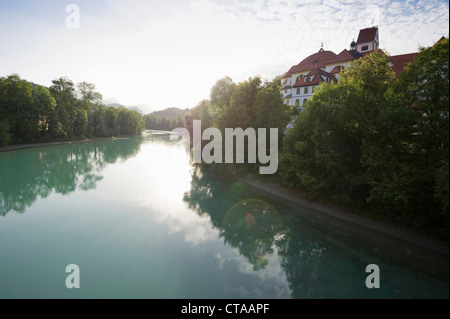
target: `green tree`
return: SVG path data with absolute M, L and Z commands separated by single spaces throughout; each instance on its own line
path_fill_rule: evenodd
M 112 107 L 109 107 L 105 109 L 105 122 L 107 133 L 107 135 L 111 136 L 115 136 L 119 135 L 120 131 L 120 127 L 118 125 L 118 113 L 116 108 Z
M 41 135 L 47 137 L 51 123 L 52 118 L 54 118 L 55 114 L 56 101 L 51 95 L 48 89 L 40 85 L 38 85 L 33 88 L 32 95 L 34 106 L 38 115 L 38 122 L 39 128 Z
M 448 55 L 448 40 L 444 40 L 430 48 L 422 49 L 417 59 L 397 81 L 389 63 L 389 58 L 385 53 L 377 51 L 352 63 L 341 75 L 338 84 L 322 84 L 309 100 L 307 108 L 296 120 L 293 128 L 286 137 L 280 166 L 283 183 L 301 189 L 311 196 L 353 206 L 369 208 L 398 222 L 412 225 L 423 231 L 428 231 L 444 238 L 448 237 Z
M 217 111 L 217 107 L 211 101 L 207 100 L 203 100 L 192 110 L 191 114 L 193 114 L 195 119 L 198 119 L 202 121 L 202 128 L 204 129 L 215 126 L 215 120 Z
M 377 51 L 352 63 L 341 75 L 337 85 L 324 83 L 320 85 L 309 101 L 306 110 L 300 114 L 294 124 L 294 128 L 288 133 L 282 158 L 283 181 L 287 184 L 304 190 L 315 197 L 330 199 L 343 204 L 353 203 L 359 205 L 364 204 L 368 189 L 363 177 L 365 168 L 361 163 L 361 149 L 362 145 L 373 138 L 373 134 L 379 131 L 377 127 L 380 121 L 380 114 L 387 106 L 385 94 L 394 80 L 394 74 L 389 65 L 389 57 L 381 51 Z
M 33 142 L 38 139 L 38 123 L 37 119 L 38 115 L 36 110 L 33 105 L 32 93 L 33 87 L 31 83 L 20 78 L 20 76 L 16 74 L 12 74 L 0 81 L 0 119 L 3 123 L 3 131 L 5 132 L 8 125 L 12 143 L 20 143 Z
M 137 111 L 133 110 L 129 110 L 121 106 L 118 110 L 118 123 L 120 127 L 120 134 L 125 135 L 136 135 L 142 132 L 145 128 L 144 121 L 142 117 Z
M 76 111 L 75 113 L 76 106 L 75 89 L 74 83 L 69 79 L 65 77 L 61 77 L 52 81 L 52 85 L 49 90 L 56 101 L 56 115 L 55 119 L 51 122 L 54 127 L 49 129 L 57 136 L 54 137 L 69 137 L 73 136 L 73 129 Z
M 263 87 L 257 93 L 255 104 L 256 116 L 254 125 L 258 128 L 280 128 L 279 136 L 282 136 L 282 131 L 288 123 L 290 118 L 290 107 L 284 104 L 280 92 L 281 88 L 278 84 L 279 82 L 278 77 L 271 81 L 264 83 Z
M 101 101 L 103 97 L 100 93 L 96 92 L 96 88 L 95 84 L 93 84 L 86 82 L 81 82 L 77 84 L 77 87 L 81 96 L 81 100 L 86 104 L 91 103 L 97 103 Z
M 220 108 L 226 107 L 230 105 L 231 98 L 234 92 L 236 85 L 230 77 L 226 76 L 225 78 L 219 79 L 211 89 L 210 95 L 211 103 Z
M 257 94 L 261 86 L 262 81 L 258 76 L 238 84 L 234 90 L 234 92 L 230 100 L 230 105 L 223 108 L 219 111 L 217 120 L 218 126 L 222 130 L 227 127 L 233 128 L 238 127 L 245 129 L 249 127 L 252 127 L 256 120 L 257 113 L 255 103 Z
M 82 108 L 76 108 L 74 112 L 74 114 L 73 135 L 77 137 L 83 138 L 86 136 L 88 123 L 88 114 L 86 110 Z
M 448 64 L 449 54 L 448 39 L 444 39 L 430 48 L 421 48 L 420 53 L 413 64 L 410 64 L 389 92 L 390 102 L 378 123 L 378 129 L 371 143 L 363 145 L 362 163 L 368 167 L 366 178 L 371 187 L 369 202 L 378 204 L 383 210 L 391 213 L 399 220 L 410 223 L 422 228 L 429 226 L 436 235 L 448 236 L 448 141 L 449 123 L 448 119 L 449 109 L 449 73 Z
M 6 145 L 10 144 L 11 140 L 11 135 L 9 131 L 9 126 L 8 122 L 4 121 L 3 122 L 1 118 L 0 121 L 0 146 L 2 145 Z
M 103 137 L 107 136 L 107 130 L 105 120 L 105 107 L 100 104 L 93 104 L 91 108 L 88 112 L 88 127 L 87 132 L 88 136 L 93 137 Z

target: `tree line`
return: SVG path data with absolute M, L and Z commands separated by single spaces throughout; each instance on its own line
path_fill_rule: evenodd
M 286 136 L 280 164 L 280 177 L 283 184 L 299 189 L 310 196 L 352 207 L 360 211 L 371 211 L 396 223 L 409 225 L 438 237 L 448 239 L 449 199 L 449 46 L 447 38 L 429 48 L 421 48 L 420 53 L 414 62 L 406 67 L 406 71 L 397 78 L 390 65 L 389 57 L 384 52 L 375 52 L 364 58 L 354 61 L 350 67 L 340 75 L 339 82 L 335 85 L 322 84 L 310 100 L 306 109 L 296 120 L 293 128 Z
M 97 92 L 94 84 L 82 82 L 75 85 L 70 79 L 63 77 L 54 80 L 49 88 L 29 82 L 15 73 L 6 77 L 0 77 L 0 145 L 43 142 L 100 137 L 108 137 L 122 135 L 135 135 L 141 133 L 144 128 L 144 122 L 141 115 L 136 111 L 132 111 L 123 107 L 119 108 L 108 107 L 101 103 L 102 95 Z
M 299 114 L 283 103 L 280 93 L 280 77 L 264 82 L 258 77 L 236 84 L 228 77 L 218 80 L 211 90 L 210 99 L 202 101 L 185 117 L 185 126 L 192 132 L 192 120 L 202 119 L 202 128 L 217 127 L 224 133 L 224 128 L 279 128 L 279 170 L 272 178 L 284 185 L 299 190 L 306 196 L 313 199 L 337 203 L 357 212 L 368 212 L 391 222 L 408 226 L 443 239 L 448 239 L 449 197 L 448 141 L 449 137 L 449 41 L 445 38 L 430 48 L 420 48 L 420 54 L 398 78 L 392 69 L 388 53 L 377 51 L 351 63 L 341 74 L 339 83 L 323 83 L 316 89 L 305 110 Z M 258 164 L 201 165 L 203 170 L 213 170 L 223 176 L 234 177 L 257 171 Z M 293 127 L 283 136 L 286 126 L 293 118 Z
M 157 130 L 170 131 L 176 128 L 186 126 L 186 115 L 190 114 L 190 109 L 181 109 L 172 107 L 161 111 L 155 111 L 151 113 L 144 116 L 145 128 L 149 130 Z
M 0 193 L 0 216 L 4 216 L 12 211 L 23 213 L 39 198 L 46 198 L 54 192 L 59 194 L 66 195 L 78 190 L 88 190 L 95 189 L 97 183 L 103 179 L 103 171 L 108 165 L 116 163 L 119 159 L 122 162 L 134 156 L 144 139 L 138 137 L 127 140 L 94 141 L 89 143 L 76 143 L 64 145 L 57 147 L 43 148 L 38 152 L 31 152 L 22 158 L 24 171 L 17 173 L 12 173 L 17 171 L 17 156 L 12 152 L 2 154 L 2 168 L 6 173 L 2 171 Z

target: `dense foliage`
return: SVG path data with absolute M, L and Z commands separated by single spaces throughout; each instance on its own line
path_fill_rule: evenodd
M 356 61 L 341 74 L 338 84 L 322 84 L 308 103 L 306 110 L 300 114 L 286 137 L 281 162 L 280 173 L 284 184 L 302 190 L 312 197 L 375 211 L 394 221 L 432 232 L 437 236 L 448 238 L 448 197 L 449 183 L 448 178 L 449 90 L 449 50 L 448 39 L 444 39 L 430 48 L 422 48 L 419 56 L 397 80 L 389 64 L 389 57 L 380 50 Z
M 193 120 L 201 120 L 203 130 L 212 127 L 218 128 L 225 137 L 224 128 L 279 128 L 280 163 L 276 177 L 285 185 L 300 190 L 311 198 L 333 202 L 360 211 L 369 211 L 389 220 L 413 227 L 448 240 L 449 202 L 449 46 L 448 39 L 444 38 L 432 47 L 420 49 L 420 54 L 398 78 L 391 68 L 389 56 L 380 50 L 351 63 L 350 67 L 340 73 L 338 83 L 322 83 L 315 91 L 304 111 L 295 116 L 293 126 L 283 138 L 286 125 L 290 122 L 293 112 L 290 106 L 285 105 L 280 94 L 280 77 L 263 83 L 258 76 L 236 84 L 228 77 L 218 80 L 211 90 L 210 99 L 201 101 L 197 106 L 189 110 L 171 108 L 144 116 L 146 129 L 170 130 L 184 126 L 193 134 Z M 21 143 L 80 137 L 107 136 L 136 134 L 144 130 L 144 121 L 138 112 L 121 108 L 107 107 L 99 103 L 101 95 L 95 91 L 95 85 L 83 82 L 76 87 L 68 78 L 57 79 L 49 89 L 21 79 L 16 74 L 0 79 L 0 144 Z M 257 172 L 258 164 L 220 164 L 202 166 L 229 176 Z
M 295 117 L 293 127 L 282 140 L 283 132 L 293 111 L 281 101 L 279 78 L 263 84 L 258 76 L 237 84 L 227 77 L 219 80 L 211 90 L 211 98 L 200 102 L 185 119 L 185 124 L 192 134 L 192 119 L 202 119 L 202 128 L 217 127 L 223 132 L 225 128 L 279 128 L 280 162 L 278 173 L 274 178 L 286 186 L 300 190 L 309 197 L 342 205 L 356 212 L 364 211 L 399 224 L 406 225 L 440 238 L 448 239 L 449 201 L 448 139 L 449 135 L 449 48 L 448 39 L 443 39 L 430 48 L 422 48 L 414 63 L 409 64 L 398 78 L 394 72 L 388 55 L 380 50 L 355 61 L 341 73 L 338 83 L 323 83 L 316 89 L 305 110 Z M 202 165 L 203 170 L 213 170 L 225 176 L 241 176 L 249 172 L 256 172 L 257 164 Z
M 185 126 L 185 118 L 188 113 L 189 115 L 190 109 L 168 108 L 160 111 L 155 111 L 151 113 L 144 116 L 145 128 L 149 130 L 157 130 L 170 131 L 176 128 L 183 127 Z
M 260 77 L 254 77 L 240 83 L 236 84 L 228 77 L 226 77 L 217 81 L 211 90 L 210 99 L 201 101 L 196 107 L 192 109 L 191 113 L 186 120 L 188 130 L 192 133 L 192 121 L 197 119 L 201 120 L 202 130 L 212 127 L 217 128 L 222 132 L 222 144 L 224 147 L 225 141 L 225 128 L 240 128 L 244 130 L 248 128 L 254 128 L 257 136 L 257 128 L 266 128 L 266 138 L 268 138 L 270 128 L 278 128 L 279 146 L 282 142 L 283 131 L 290 119 L 291 110 L 288 105 L 284 104 L 280 94 L 280 77 L 276 77 L 271 81 L 262 82 Z M 244 156 L 246 164 L 212 164 L 208 165 L 208 169 L 212 168 L 217 172 L 225 174 L 241 175 L 251 172 L 257 172 L 261 163 L 248 164 L 248 141 L 246 137 L 244 140 Z M 225 152 L 222 152 L 222 163 L 225 163 Z M 203 140 L 203 146 L 211 142 L 208 140 Z
M 131 111 L 125 108 L 119 108 L 107 107 L 100 102 L 102 98 L 101 94 L 95 91 L 95 85 L 85 82 L 81 82 L 76 86 L 69 78 L 62 77 L 52 81 L 52 85 L 48 88 L 34 84 L 21 78 L 15 74 L 0 78 L 0 145 L 42 142 L 57 140 L 68 140 L 76 138 L 97 137 L 105 137 L 121 135 L 135 135 L 141 133 L 144 128 L 144 123 L 141 115 L 136 111 Z

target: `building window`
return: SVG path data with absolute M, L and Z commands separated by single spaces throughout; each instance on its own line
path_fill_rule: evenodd
M 296 93 L 298 96 L 300 93 L 300 88 L 297 88 Z
M 298 107 L 299 107 L 300 101 L 298 98 L 295 103 L 295 106 Z
M 289 93 L 288 92 L 287 88 L 285 91 L 285 94 Z
M 310 82 L 311 80 L 310 76 L 309 78 L 308 76 L 305 80 L 305 82 Z
M 368 45 L 363 45 L 361 48 L 362 51 L 364 51 L 368 50 L 369 46 L 368 48 Z
M 303 101 L 303 107 L 306 103 L 307 101 L 306 97 Z
M 307 86 L 306 88 L 305 86 L 304 90 L 304 94 L 308 94 L 308 90 L 309 91 Z

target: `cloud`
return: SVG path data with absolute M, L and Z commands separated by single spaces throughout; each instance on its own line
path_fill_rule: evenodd
M 449 22 L 448 1 L 401 1 L 311 0 L 303 1 L 281 0 L 153 0 L 105 0 L 97 2 L 95 6 L 90 2 L 78 0 L 81 13 L 81 29 L 69 31 L 64 24 L 66 16 L 64 8 L 52 1 L 41 7 L 40 14 L 33 15 L 31 9 L 8 8 L 8 32 L 0 30 L 0 39 L 4 49 L 0 53 L 0 69 L 7 74 L 15 72 L 30 80 L 47 85 L 57 76 L 66 75 L 76 81 L 94 82 L 104 96 L 114 97 L 124 104 L 147 104 L 155 108 L 174 106 L 190 108 L 209 95 L 209 90 L 218 78 L 228 75 L 238 82 L 256 75 L 269 79 L 283 73 L 309 55 L 318 51 L 323 41 L 325 49 L 338 53 L 349 45 L 361 28 L 379 25 L 381 47 L 394 55 L 417 51 L 418 45 L 429 46 L 448 33 Z

